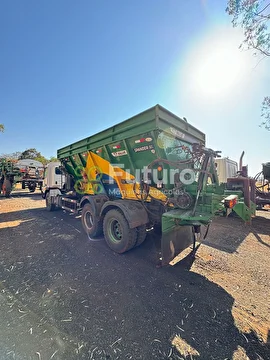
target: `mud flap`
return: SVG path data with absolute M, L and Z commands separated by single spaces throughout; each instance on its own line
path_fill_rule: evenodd
M 177 226 L 173 229 L 169 231 L 162 233 L 161 244 L 161 262 L 162 266 L 167 265 L 178 255 L 184 250 L 192 245 L 194 241 L 194 235 L 192 230 L 192 226 Z
M 163 214 L 162 219 L 162 226 L 161 249 L 161 265 L 163 266 L 167 265 L 177 256 L 183 251 L 192 245 L 193 249 L 192 250 L 194 254 L 196 250 L 195 245 L 197 241 L 200 242 L 206 237 L 209 227 L 202 238 L 201 233 L 201 225 L 209 225 L 211 220 L 211 216 L 207 215 L 203 216 L 203 215 L 192 216 L 190 211 L 185 213 L 173 210 Z

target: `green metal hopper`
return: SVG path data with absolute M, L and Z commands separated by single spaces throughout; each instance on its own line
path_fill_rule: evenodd
M 185 120 L 180 118 L 159 105 L 157 105 L 127 120 L 117 124 L 103 131 L 62 148 L 57 151 L 57 156 L 73 179 L 74 187 L 78 194 L 91 196 L 105 195 L 111 201 L 138 201 L 147 210 L 149 225 L 162 226 L 162 258 L 163 264 L 168 263 L 177 253 L 193 243 L 200 233 L 201 225 L 208 226 L 212 217 L 220 207 L 221 196 L 224 190 L 218 184 L 214 160 L 218 153 L 205 148 L 205 135 Z M 178 236 L 184 229 L 185 235 Z

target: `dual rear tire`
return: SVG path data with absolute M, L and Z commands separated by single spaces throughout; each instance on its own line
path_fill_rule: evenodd
M 121 211 L 117 209 L 112 209 L 107 212 L 104 218 L 103 227 L 104 237 L 107 244 L 112 250 L 118 253 L 122 253 L 126 252 L 134 247 L 135 247 L 137 239 L 137 233 L 136 228 L 130 229 L 129 225 L 125 217 Z
M 88 203 L 83 206 L 82 215 L 82 224 L 84 229 L 86 233 L 89 238 L 95 238 L 101 236 L 103 231 L 102 223 L 101 219 L 97 217 L 90 203 Z
M 104 234 L 105 241 L 110 249 L 119 254 L 124 253 L 135 247 L 143 243 L 146 237 L 146 226 L 144 225 L 131 229 L 127 220 L 121 210 L 117 209 L 112 209 L 107 212 L 104 217 L 97 217 L 90 203 L 83 206 L 82 215 L 82 224 L 85 231 L 90 238 L 98 237 Z

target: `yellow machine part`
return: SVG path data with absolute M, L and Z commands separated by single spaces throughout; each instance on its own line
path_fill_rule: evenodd
M 89 150 L 87 158 L 87 163 L 82 173 L 84 179 L 80 185 L 83 193 L 90 194 L 96 194 L 97 192 L 98 180 L 95 184 L 95 180 L 98 174 L 99 175 L 105 174 L 112 177 L 116 182 L 121 194 L 122 199 L 138 200 L 140 195 L 140 185 L 137 181 L 134 186 L 135 177 L 121 168 L 111 165 L 110 162 L 104 159 L 98 155 L 90 151 Z M 149 187 L 149 196 L 144 200 L 150 201 L 151 197 L 165 202 L 167 201 L 167 196 L 163 194 L 163 192 L 153 187 Z

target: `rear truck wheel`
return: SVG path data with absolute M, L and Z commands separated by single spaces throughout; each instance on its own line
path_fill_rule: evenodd
M 35 192 L 36 186 L 36 184 L 34 183 L 30 183 L 28 186 L 30 192 Z
M 146 229 L 146 225 L 142 225 L 136 228 L 137 234 L 136 245 L 134 246 L 138 246 L 142 244 L 145 240 L 147 234 Z
M 2 188 L 3 194 L 6 198 L 10 197 L 11 192 L 12 188 L 12 185 L 10 180 L 6 179 L 5 179 L 3 183 L 3 184 Z
M 50 193 L 49 190 L 46 194 L 45 201 L 46 199 L 46 207 L 48 211 L 54 211 L 56 209 L 56 205 L 53 203 L 52 202 L 51 195 L 50 197 Z
M 88 203 L 83 206 L 81 219 L 82 221 L 82 225 L 88 237 L 92 238 L 99 237 L 103 232 L 103 224 L 101 219 L 96 216 L 90 203 Z
M 112 209 L 107 212 L 104 218 L 103 225 L 103 229 L 105 240 L 107 244 L 111 249 L 117 253 L 122 253 L 126 252 L 131 249 L 136 245 L 138 233 L 136 228 L 131 229 L 125 217 L 121 211 L 116 209 Z

